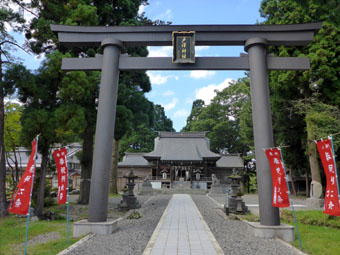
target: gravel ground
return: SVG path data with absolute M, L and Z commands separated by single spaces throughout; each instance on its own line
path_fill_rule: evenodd
M 118 223 L 118 229 L 110 235 L 105 236 L 97 235 L 68 253 L 74 255 L 95 254 L 106 255 L 123 255 L 142 254 L 153 232 L 156 227 L 163 212 L 168 204 L 171 197 L 170 195 L 159 195 L 151 197 L 149 201 L 147 196 L 139 196 L 138 199 L 142 204 L 142 208 L 136 210 L 143 216 L 139 219 L 131 220 L 125 218 Z M 118 200 L 114 198 L 109 200 L 112 207 Z
M 259 204 L 258 199 L 258 195 L 254 194 L 247 194 L 243 196 L 242 195 L 243 200 L 246 204 L 247 205 L 251 205 L 253 206 L 248 206 L 248 208 L 252 214 L 259 215 L 259 207 L 253 205 L 257 205 Z M 296 197 L 292 197 L 293 202 L 295 211 L 296 210 L 311 210 L 311 209 L 315 210 L 315 208 L 310 208 L 306 207 L 306 199 L 304 198 Z M 219 194 L 212 194 L 214 195 L 210 195 L 214 200 L 221 204 L 225 204 L 225 195 Z M 287 210 L 292 210 L 289 208 L 284 208 Z M 303 205 L 305 206 L 300 206 Z
M 243 254 L 241 255 L 250 254 L 252 255 L 257 254 L 273 254 L 280 255 L 278 254 L 286 255 L 297 254 L 296 250 L 275 239 L 265 239 L 256 237 L 249 233 L 245 222 L 234 220 L 227 220 L 217 212 L 221 210 L 216 203 L 206 196 L 192 195 L 193 199 L 219 244 L 223 250 L 225 254 Z
M 243 196 L 242 197 L 246 204 L 258 204 L 258 195 L 253 194 L 249 195 L 247 194 Z M 218 202 L 221 204 L 224 204 L 225 199 L 225 195 L 224 194 L 218 195 L 220 194 L 215 194 L 213 195 L 209 195 L 212 197 Z M 306 205 L 306 199 L 293 197 L 292 198 L 294 205 Z M 305 211 L 308 208 L 304 208 Z

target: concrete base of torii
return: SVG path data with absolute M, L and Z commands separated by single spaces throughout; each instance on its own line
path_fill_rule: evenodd
M 73 237 L 78 237 L 91 233 L 101 235 L 108 235 L 114 232 L 118 227 L 117 225 L 120 220 L 122 220 L 122 218 L 120 218 L 112 221 L 100 222 L 87 222 L 89 221 L 85 219 L 74 223 L 73 232 Z
M 256 236 L 258 237 L 267 238 L 279 238 L 287 242 L 291 242 L 295 240 L 295 230 L 294 226 L 282 223 L 280 225 L 276 226 L 270 226 L 262 225 L 258 222 L 249 222 L 245 220 L 244 222 L 248 224 L 248 230 Z

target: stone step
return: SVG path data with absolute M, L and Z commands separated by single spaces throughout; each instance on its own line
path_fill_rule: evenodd
M 207 190 L 197 189 L 196 190 L 192 189 L 182 188 L 184 189 L 178 188 L 174 189 L 162 189 L 161 192 L 163 194 L 183 194 L 200 195 L 205 195 L 207 192 Z
M 191 189 L 191 182 L 189 181 L 173 181 L 171 186 L 172 186 L 173 189 L 181 188 L 182 189 L 184 188 Z

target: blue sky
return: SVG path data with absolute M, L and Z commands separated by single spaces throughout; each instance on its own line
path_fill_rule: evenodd
M 164 107 L 167 116 L 173 121 L 173 125 L 176 131 L 180 131 L 186 124 L 186 119 L 190 113 L 193 100 L 202 99 L 208 104 L 214 95 L 214 90 L 221 90 L 229 85 L 230 81 L 244 76 L 244 71 L 148 71 L 152 86 L 152 92 L 145 94 L 149 100 Z M 263 20 L 260 16 L 259 11 L 261 0 L 166 0 L 149 0 L 149 5 L 143 7 L 139 10 L 146 13 L 144 14 L 152 20 L 159 19 L 166 21 L 171 21 L 173 25 L 208 24 L 254 24 Z M 242 47 L 203 46 L 201 47 L 196 47 L 196 56 L 238 56 L 244 51 Z M 43 57 L 39 58 L 33 55 L 28 55 L 19 50 L 14 54 L 23 59 L 26 66 L 32 70 L 37 69 Z M 156 57 L 166 56 L 170 57 L 172 53 L 172 47 L 149 47 L 149 56 Z M 19 36 L 15 36 L 20 44 L 23 42 L 24 38 Z

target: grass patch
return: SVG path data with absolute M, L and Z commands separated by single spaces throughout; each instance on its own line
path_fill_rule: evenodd
M 110 193 L 109 195 L 110 199 L 112 197 L 122 197 L 122 195 L 120 194 L 116 194 Z
M 340 254 L 340 217 L 337 217 L 324 214 L 322 211 L 295 211 L 296 216 L 300 235 L 303 251 L 310 254 L 323 255 L 331 255 Z M 281 210 L 281 222 L 289 224 L 295 226 L 294 221 L 293 212 L 286 210 Z M 297 233 L 295 228 L 295 232 L 296 240 L 291 244 L 299 249 L 299 243 Z
M 340 235 L 340 230 L 338 229 L 320 226 L 309 225 L 298 223 L 299 232 L 300 234 L 303 251 L 309 254 L 322 255 L 333 255 L 340 254 L 340 241 L 339 243 Z M 296 230 L 295 231 L 296 240 L 290 244 L 294 246 L 299 249 L 300 248 Z M 282 222 L 295 226 L 294 222 L 288 221 L 283 219 Z
M 298 224 L 299 231 L 301 239 L 303 251 L 309 254 L 322 255 L 333 255 L 340 254 L 340 217 L 330 216 L 325 214 L 321 211 L 307 211 L 299 210 L 295 212 Z M 292 211 L 286 210 L 280 210 L 280 214 L 281 222 L 291 225 L 295 227 L 294 219 Z M 240 218 L 251 222 L 259 222 L 259 216 L 250 214 L 244 215 L 239 215 Z M 295 228 L 295 234 L 296 240 L 290 244 L 299 249 L 300 249 L 297 233 Z
M 340 229 L 340 217 L 332 216 L 324 214 L 322 211 L 295 211 L 296 217 L 297 217 L 297 221 L 303 224 L 319 226 L 323 226 L 327 227 L 336 228 Z M 285 210 L 281 210 L 281 219 L 282 219 L 294 222 L 294 219 L 292 211 Z
M 259 216 L 249 213 L 248 213 L 244 215 L 241 214 L 237 216 L 239 217 L 239 218 L 243 220 L 246 220 L 250 222 L 258 222 L 260 221 Z
M 27 254 L 56 254 L 66 248 L 67 248 L 67 222 L 64 220 L 59 220 L 57 221 L 30 221 L 28 237 L 28 241 L 43 234 L 55 232 L 59 238 L 51 240 L 44 243 L 29 243 L 27 247 Z M 26 229 L 26 218 L 17 218 L 13 216 L 8 217 L 0 217 L 0 254 L 2 255 L 23 254 L 24 248 Z M 70 224 L 70 245 L 74 243 L 81 238 L 72 238 L 72 224 Z

